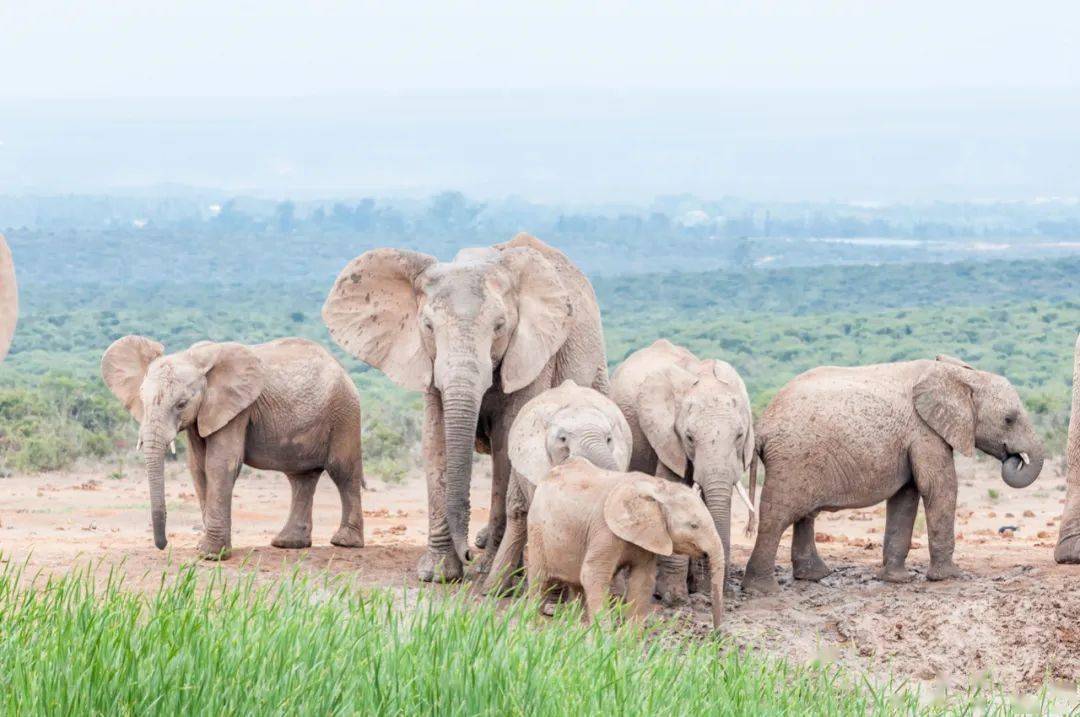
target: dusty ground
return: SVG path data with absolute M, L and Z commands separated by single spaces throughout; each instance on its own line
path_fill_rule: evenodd
M 1064 492 L 1062 465 L 1050 462 L 1037 484 L 1023 491 L 1011 490 L 998 479 L 996 465 L 960 459 L 961 490 L 957 522 L 957 562 L 967 573 L 961 580 L 928 583 L 925 522 L 920 514 L 909 566 L 917 574 L 909 585 L 884 584 L 873 578 L 880 556 L 885 507 L 821 515 L 817 522 L 819 550 L 835 572 L 820 583 L 791 582 L 786 542 L 780 552 L 781 595 L 765 598 L 729 597 L 725 629 L 737 642 L 799 661 L 830 660 L 880 676 L 892 674 L 932 685 L 961 686 L 991 676 L 1012 692 L 1031 692 L 1045 682 L 1074 693 L 1080 680 L 1080 566 L 1056 566 L 1051 559 Z M 0 479 L 0 549 L 7 560 L 29 563 L 30 571 L 61 572 L 93 560 L 122 565 L 131 582 L 154 581 L 164 566 L 190 560 L 202 524 L 191 481 L 179 464 L 170 467 L 167 484 L 170 548 L 164 553 L 153 548 L 146 488 L 137 465 L 118 471 L 106 468 Z M 329 479 L 320 482 L 316 500 L 314 548 L 298 551 L 273 549 L 268 543 L 284 523 L 290 490 L 279 474 L 244 471 L 234 497 L 234 557 L 224 565 L 228 571 L 255 570 L 270 576 L 299 564 L 305 569 L 356 573 L 366 585 L 415 586 L 413 569 L 426 537 L 426 500 L 422 479 L 391 486 L 373 478 L 365 497 L 367 547 L 357 551 L 328 545 L 340 515 L 337 494 Z M 746 512 L 736 505 L 734 564 L 739 579 L 752 543 L 741 534 Z M 481 467 L 473 497 L 473 531 L 485 523 L 488 481 Z M 710 617 L 702 599 L 676 613 L 687 625 L 707 625 Z M 1016 526 L 1015 532 L 998 532 L 1002 526 Z

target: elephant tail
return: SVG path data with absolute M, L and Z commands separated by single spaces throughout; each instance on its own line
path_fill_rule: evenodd
M 752 456 L 749 472 L 749 498 L 751 505 L 755 504 L 759 458 L 759 447 L 756 446 Z M 748 517 L 745 529 L 745 533 L 746 537 L 752 537 L 756 531 L 757 515 L 756 511 L 750 511 Z

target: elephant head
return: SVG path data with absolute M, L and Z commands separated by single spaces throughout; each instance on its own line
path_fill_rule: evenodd
M 337 278 L 321 312 L 333 338 L 356 357 L 386 373 L 396 383 L 408 389 L 436 392 L 441 405 L 445 435 L 446 512 L 450 536 L 459 559 L 468 561 L 469 488 L 477 424 L 482 398 L 493 385 L 508 395 L 534 382 L 564 342 L 570 330 L 574 304 L 556 266 L 540 251 L 516 240 L 496 248 L 462 250 L 452 262 L 443 263 L 426 254 L 396 249 L 378 249 L 366 252 L 349 263 Z
M 6 356 L 12 340 L 18 316 L 18 294 L 14 266 L 11 252 L 3 236 L 0 234 L 0 361 Z
M 525 404 L 515 419 L 508 438 L 510 462 L 518 473 L 534 485 L 553 467 L 573 457 L 582 457 L 598 467 L 608 470 L 625 471 L 629 463 L 632 444 L 630 428 L 618 407 L 609 399 L 593 389 L 579 386 L 568 379 L 560 386 L 546 391 Z
M 263 390 L 264 372 L 258 357 L 247 347 L 237 343 L 199 342 L 187 350 L 166 356 L 162 345 L 142 336 L 129 335 L 115 341 L 103 355 L 101 370 L 105 383 L 140 424 L 139 442 L 147 471 L 155 544 L 160 550 L 166 546 L 165 522 L 166 518 L 163 467 L 165 449 L 181 430 L 194 427 L 203 438 L 217 432 L 253 403 Z
M 1045 450 L 1015 389 L 1005 377 L 977 370 L 958 359 L 939 355 L 914 384 L 913 395 L 915 409 L 922 420 L 950 446 L 964 455 L 971 455 L 975 448 L 1002 461 L 1001 475 L 1006 485 L 1021 489 L 1031 484 L 1039 475 L 1044 461 Z
M 713 518 L 703 502 L 690 487 L 634 472 L 609 493 L 604 503 L 603 514 L 605 522 L 615 535 L 656 555 L 669 556 L 675 553 L 692 557 L 709 557 L 711 595 L 714 626 L 719 627 L 723 614 L 724 573 L 728 551 L 714 525 Z
M 726 551 L 730 548 L 730 506 L 733 489 L 737 490 L 753 515 L 754 509 L 740 482 L 742 472 L 749 467 L 754 448 L 753 422 L 748 395 L 744 383 L 734 369 L 725 362 L 712 360 L 695 362 L 682 365 L 669 365 L 648 375 L 640 386 L 636 403 L 640 427 L 662 463 L 681 478 L 691 478 L 701 487 L 704 499 Z

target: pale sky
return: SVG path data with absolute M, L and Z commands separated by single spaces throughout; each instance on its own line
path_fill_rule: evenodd
M 1080 2 L 922 0 L 845 2 L 694 2 L 667 0 L 652 2 L 515 1 L 471 2 L 349 2 L 262 0 L 110 0 L 103 2 L 48 0 L 0 0 L 0 98 L 147 97 L 271 97 L 339 94 L 369 90 L 542 89 L 897 89 L 989 88 L 1044 89 L 1080 88 Z

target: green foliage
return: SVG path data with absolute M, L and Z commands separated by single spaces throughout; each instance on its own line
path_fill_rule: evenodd
M 80 456 L 103 457 L 110 455 L 123 446 L 122 428 L 128 424 L 128 415 L 124 409 L 102 385 L 66 376 L 50 374 L 28 386 L 0 388 L 0 468 L 7 470 L 30 471 L 50 470 L 64 467 Z
M 595 284 L 604 317 L 609 362 L 613 368 L 631 352 L 664 336 L 702 355 L 732 362 L 746 380 L 756 411 L 760 411 L 786 381 L 817 365 L 852 365 L 931 357 L 942 352 L 958 356 L 978 367 L 1006 375 L 1019 390 L 1051 452 L 1061 451 L 1067 430 L 1073 345 L 1080 322 L 1080 305 L 1074 292 L 1080 260 L 826 267 L 733 273 L 663 274 L 596 279 Z M 346 355 L 333 343 L 319 318 L 325 287 L 297 281 L 240 284 L 24 285 L 22 315 L 11 355 L 0 367 L 0 468 L 34 470 L 62 467 L 79 455 L 108 456 L 131 446 L 135 426 L 104 387 L 98 374 L 101 353 L 116 337 L 137 332 L 161 341 L 171 353 L 204 339 L 256 343 L 291 334 L 310 338 L 330 347 L 360 388 L 364 411 L 364 444 L 367 474 L 399 480 L 409 468 L 420 435 L 421 396 L 398 389 L 381 373 Z
M 522 600 L 502 609 L 493 602 L 479 604 L 467 593 L 422 592 L 417 599 L 385 591 L 362 591 L 329 577 L 285 579 L 259 585 L 251 577 L 229 585 L 221 575 L 187 567 L 150 596 L 125 588 L 119 573 L 97 576 L 89 569 L 22 588 L 18 568 L 0 569 L 0 709 L 9 714 L 115 714 L 492 715 L 785 714 L 818 715 L 1011 713 L 1020 709 L 1001 697 L 959 693 L 927 702 L 907 688 L 852 678 L 829 664 L 800 667 L 743 652 L 721 638 L 692 638 L 663 627 L 648 631 L 583 626 L 578 609 L 566 609 L 550 621 L 537 616 L 535 603 Z

